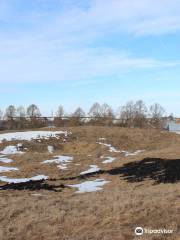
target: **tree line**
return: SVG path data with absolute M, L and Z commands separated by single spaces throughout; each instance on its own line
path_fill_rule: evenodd
M 74 125 L 117 125 L 125 127 L 138 127 L 142 128 L 147 127 L 161 127 L 162 123 L 162 120 L 165 115 L 165 111 L 163 107 L 159 104 L 155 103 L 148 107 L 142 100 L 139 100 L 134 102 L 132 101 L 127 102 L 126 104 L 120 107 L 115 112 L 109 104 L 105 103 L 101 104 L 97 102 L 92 105 L 87 113 L 79 106 L 73 113 L 66 113 L 63 106 L 59 104 L 59 106 L 51 121 L 54 121 L 54 126 L 64 126 L 65 124 Z M 48 118 L 46 122 L 47 116 L 42 116 L 41 112 L 39 108 L 36 104 L 31 104 L 26 108 L 22 106 L 17 107 L 17 108 L 13 105 L 8 106 L 3 113 L 0 109 L 0 118 L 1 122 L 7 122 L 12 125 L 18 122 L 20 127 L 18 128 L 23 128 L 24 125 L 28 125 L 37 127 L 49 123 Z M 16 128 L 15 126 L 10 128 Z

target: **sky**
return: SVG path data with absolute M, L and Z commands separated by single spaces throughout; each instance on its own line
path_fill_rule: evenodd
M 44 115 L 49 115 L 56 110 L 59 105 L 64 105 L 66 112 L 72 112 L 80 105 L 86 112 L 94 102 L 108 103 L 115 109 L 131 100 L 135 101 L 142 98 L 148 106 L 158 101 L 166 110 L 167 114 L 174 113 L 175 116 L 180 116 L 180 43 L 180 0 L 33 0 L 29 1 L 19 0 L 0 0 L 0 109 L 4 110 L 10 104 L 17 106 L 22 105 L 26 107 L 32 103 L 37 104 Z

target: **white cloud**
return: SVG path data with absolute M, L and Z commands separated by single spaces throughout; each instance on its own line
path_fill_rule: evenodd
M 109 48 L 101 48 L 96 46 L 96 42 L 106 38 L 111 38 L 113 32 L 118 34 L 127 33 L 137 36 L 153 34 L 159 34 L 177 31 L 180 29 L 180 1 L 174 0 L 161 0 L 157 1 L 153 0 L 110 0 L 72 1 L 52 0 L 38 0 L 36 5 L 30 6 L 22 0 L 2 0 L 0 4 L 0 18 L 2 22 L 7 24 L 7 30 L 2 30 L 0 36 L 0 82 L 5 81 L 13 82 L 22 81 L 45 81 L 80 80 L 117 74 L 136 69 L 142 69 L 163 68 L 177 66 L 178 62 L 169 62 L 163 61 L 150 57 L 139 57 L 129 53 L 125 50 Z M 84 2 L 89 3 L 84 7 Z M 19 7 L 21 3 L 23 11 Z M 47 5 L 51 3 L 51 8 Z M 52 9 L 52 3 L 54 4 Z
M 141 69 L 163 68 L 172 67 L 180 64 L 177 62 L 173 62 L 159 61 L 154 59 L 148 58 L 140 58 L 129 55 L 122 53 L 116 52 L 111 49 L 101 49 L 83 48 L 76 50 L 62 50 L 60 54 L 56 55 L 57 54 L 46 53 L 49 51 L 44 47 L 38 51 L 37 48 L 33 48 L 26 49 L 27 53 L 23 55 L 23 49 L 22 53 L 2 59 L 0 59 L 0 66 L 1 64 L 0 73 L 0 82 L 4 80 L 12 82 L 49 81 L 81 80 L 86 80 L 98 77 L 103 77 Z
M 179 0 L 128 0 L 124 1 L 120 0 L 91 0 L 89 8 L 86 9 L 82 8 L 78 8 L 73 5 L 64 12 L 56 15 L 56 24 L 58 24 L 61 30 L 61 26 L 65 26 L 66 31 L 69 32 L 77 31 L 84 33 L 89 32 L 94 33 L 98 35 L 101 33 L 107 34 L 113 32 L 117 32 L 121 31 L 128 32 L 134 34 L 154 34 L 165 33 L 180 29 L 180 4 Z

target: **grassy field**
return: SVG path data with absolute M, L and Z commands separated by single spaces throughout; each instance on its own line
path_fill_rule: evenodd
M 66 130 L 71 133 L 64 142 L 63 137 L 29 141 L 7 141 L 0 143 L 0 151 L 10 145 L 22 144 L 26 154 L 15 154 L 8 156 L 14 161 L 8 164 L 0 162 L 1 166 L 18 167 L 19 171 L 0 173 L 0 176 L 5 176 L 9 178 L 30 178 L 37 175 L 47 175 L 49 180 L 42 180 L 28 183 L 10 184 L 0 181 L 0 239 L 5 240 L 93 240 L 169 239 L 180 240 L 180 135 L 152 129 L 130 129 L 114 127 L 76 127 L 66 129 L 53 129 L 53 131 Z M 87 181 L 92 181 L 98 179 L 103 179 L 109 182 L 103 186 L 100 191 L 81 193 L 77 193 L 78 189 L 68 186 Z M 74 159 L 67 164 L 67 169 L 59 169 L 56 164 L 43 164 L 44 161 L 60 155 L 70 156 Z M 145 234 L 139 237 L 135 235 L 134 231 L 137 226 L 149 229 L 173 229 L 173 234 Z M 95 173 L 79 174 L 88 169 L 90 165 L 97 165 L 101 169 Z M 111 163 L 102 163 L 107 156 L 117 158 Z M 104 144 L 111 144 L 117 151 L 109 152 L 110 148 Z M 47 149 L 49 145 L 54 147 L 54 153 L 49 153 Z M 137 150 L 145 150 L 135 154 Z

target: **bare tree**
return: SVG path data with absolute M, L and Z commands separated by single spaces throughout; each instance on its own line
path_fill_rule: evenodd
M 26 114 L 25 112 L 25 108 L 23 106 L 19 106 L 17 109 L 17 117 L 21 118 L 25 118 Z
M 134 105 L 133 101 L 129 101 L 128 103 L 120 108 L 120 115 L 121 121 L 124 125 L 125 123 L 125 126 L 131 127 L 133 126 L 134 114 L 135 110 L 134 112 Z
M 78 118 L 82 118 L 86 116 L 86 115 L 83 109 L 79 107 L 74 111 L 75 112 L 71 115 L 74 117 Z
M 138 100 L 134 105 L 134 126 L 139 127 L 145 127 L 146 121 L 147 108 L 145 104 L 142 100 Z
M 30 116 L 28 117 L 33 118 L 40 117 L 41 115 L 39 108 L 34 104 L 31 104 L 27 109 L 27 116 Z
M 145 116 L 147 112 L 147 108 L 145 104 L 142 100 L 140 100 L 136 101 L 136 103 L 134 105 L 135 112 L 140 115 L 141 115 Z
M 8 106 L 5 113 L 5 117 L 8 118 L 13 119 L 16 115 L 16 110 L 15 106 L 11 105 L 9 106 Z
M 155 119 L 159 119 L 162 118 L 165 112 L 164 108 L 159 104 L 157 103 L 154 104 L 150 106 L 150 111 L 151 117 Z
M 62 118 L 64 115 L 64 109 L 62 105 L 61 104 L 58 108 L 56 115 L 56 117 Z
M 151 121 L 155 127 L 161 127 L 163 123 L 162 122 L 162 118 L 165 113 L 165 110 L 164 109 L 160 104 L 156 103 L 152 105 L 151 104 L 149 111 L 150 111 Z
M 83 119 L 86 115 L 82 108 L 78 107 L 71 116 L 72 116 L 71 120 L 71 124 L 74 125 L 82 125 L 82 124 L 84 121 L 84 119 Z
M 104 103 L 103 105 L 102 103 L 101 110 L 101 115 L 102 117 L 106 117 L 113 118 L 114 115 L 113 112 L 112 108 L 106 103 Z
M 96 118 L 101 117 L 101 105 L 100 104 L 96 102 L 96 103 L 93 104 L 89 111 L 88 115 L 93 118 Z

